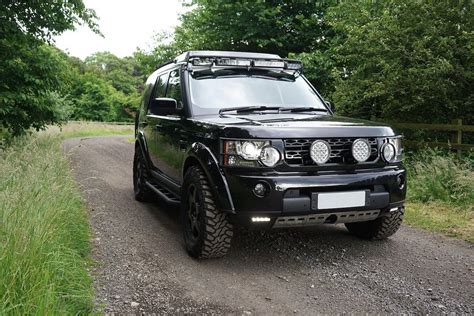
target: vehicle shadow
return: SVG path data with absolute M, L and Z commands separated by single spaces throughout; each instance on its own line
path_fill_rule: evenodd
M 317 259 L 319 265 L 333 265 L 338 259 L 363 260 L 374 258 L 380 258 L 398 251 L 400 243 L 391 239 L 379 241 L 369 241 L 358 238 L 350 234 L 343 225 L 326 224 L 309 227 L 277 229 L 260 231 L 247 229 L 242 227 L 235 227 L 234 236 L 231 250 L 227 257 L 229 261 L 239 262 L 248 258 L 253 258 L 252 263 L 257 265 L 269 260 L 289 260 L 295 263 Z M 181 231 L 180 212 L 179 207 L 168 205 L 163 200 L 158 200 L 144 204 L 146 208 L 167 231 L 184 248 Z

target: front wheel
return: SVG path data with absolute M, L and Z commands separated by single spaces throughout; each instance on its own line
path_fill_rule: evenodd
M 181 204 L 183 217 L 184 237 L 187 252 L 193 257 L 198 258 L 205 258 L 222 257 L 227 253 L 230 247 L 233 234 L 233 226 L 228 220 L 228 216 L 217 208 L 213 195 L 210 189 L 208 181 L 203 171 L 198 166 L 192 166 L 187 170 L 183 183 Z
M 348 230 L 353 234 L 359 237 L 366 239 L 378 240 L 385 239 L 394 234 L 400 227 L 403 220 L 404 212 L 404 207 L 400 207 L 395 211 L 393 211 L 386 215 L 387 216 L 380 217 L 372 221 L 363 222 L 347 223 L 345 225 Z

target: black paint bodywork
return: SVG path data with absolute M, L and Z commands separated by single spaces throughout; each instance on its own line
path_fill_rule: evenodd
M 315 212 L 311 207 L 312 193 L 360 190 L 366 190 L 370 206 L 361 209 L 381 209 L 381 217 L 391 209 L 403 205 L 406 193 L 406 185 L 400 186 L 400 179 L 406 180 L 406 171 L 401 163 L 388 164 L 379 157 L 372 163 L 359 163 L 300 166 L 290 166 L 283 159 L 275 168 L 224 167 L 222 159 L 222 142 L 226 139 L 250 139 L 271 140 L 273 145 L 283 154 L 284 150 L 283 140 L 295 138 L 376 138 L 381 141 L 386 137 L 392 137 L 397 135 L 391 127 L 383 124 L 337 116 L 332 113 L 326 114 L 321 113 L 249 114 L 241 115 L 233 114 L 194 116 L 189 92 L 187 64 L 178 60 L 162 66 L 148 78 L 141 106 L 136 119 L 136 150 L 141 150 L 146 161 L 151 179 L 155 184 L 165 189 L 177 199 L 181 198 L 181 185 L 187 169 L 193 165 L 199 165 L 204 171 L 211 185 L 218 207 L 223 211 L 232 214 L 232 218 L 246 224 L 252 216 L 268 216 L 273 217 L 309 214 Z M 159 76 L 174 70 L 180 73 L 180 82 L 182 110 L 170 115 L 150 115 L 147 109 L 156 91 L 156 83 Z M 268 189 L 268 193 L 263 197 L 256 196 L 252 190 L 257 183 L 263 183 Z M 343 212 L 343 209 L 331 212 Z

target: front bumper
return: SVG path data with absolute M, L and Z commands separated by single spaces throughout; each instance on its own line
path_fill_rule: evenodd
M 333 218 L 326 219 L 333 214 L 356 212 L 354 216 L 360 218 L 360 221 L 373 219 L 386 214 L 391 210 L 403 206 L 406 193 L 406 170 L 400 166 L 393 166 L 380 169 L 372 169 L 330 172 L 306 173 L 289 173 L 245 174 L 232 169 L 224 170 L 236 211 L 232 219 L 247 226 L 271 227 L 276 225 L 277 218 L 305 218 L 304 222 L 307 223 L 311 215 L 320 215 L 313 222 L 318 223 L 322 220 L 321 215 L 325 218 L 323 222 L 331 222 Z M 315 193 L 354 191 L 366 190 L 366 206 L 325 210 L 315 209 Z M 259 182 L 267 188 L 267 193 L 261 198 L 252 191 Z M 250 220 L 254 217 L 268 217 L 272 221 L 255 223 Z M 337 215 L 338 223 L 345 217 Z M 368 211 L 378 211 L 376 215 L 372 212 Z

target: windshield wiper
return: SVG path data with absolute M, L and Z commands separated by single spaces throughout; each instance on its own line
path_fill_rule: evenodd
M 280 107 L 279 110 L 279 112 L 286 112 L 284 111 L 293 112 L 307 112 L 311 111 L 322 112 L 326 112 L 327 114 L 328 110 L 327 109 L 312 107 Z
M 278 110 L 278 112 L 281 108 L 282 107 L 271 106 L 273 107 L 263 106 L 247 106 L 243 107 L 239 107 L 225 108 L 219 110 L 219 114 L 226 112 L 236 111 L 236 113 L 243 113 L 259 111 L 274 110 Z

